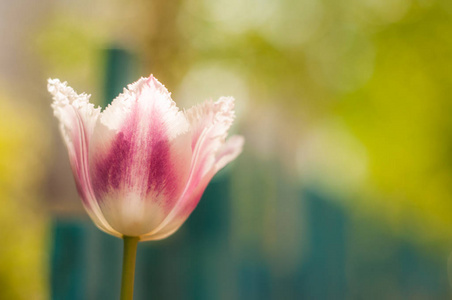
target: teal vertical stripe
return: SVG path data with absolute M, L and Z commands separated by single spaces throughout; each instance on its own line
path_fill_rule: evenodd
M 105 94 L 104 104 L 107 105 L 122 92 L 124 87 L 133 82 L 139 78 L 135 78 L 135 69 L 136 64 L 133 55 L 127 51 L 123 49 L 117 48 L 112 48 L 107 50 L 106 51 L 106 67 L 104 89 L 104 96 Z
M 80 300 L 85 299 L 84 289 L 86 276 L 86 238 L 86 229 L 82 223 L 78 220 L 56 219 L 53 224 L 53 239 L 51 263 L 51 295 L 53 300 Z

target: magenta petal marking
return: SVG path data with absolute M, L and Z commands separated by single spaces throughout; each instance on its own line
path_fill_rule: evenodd
M 169 193 L 177 188 L 174 174 L 172 171 L 170 148 L 168 141 L 164 140 L 159 141 L 153 141 L 153 148 L 150 157 L 148 158 L 150 167 L 152 166 L 149 171 L 147 183 L 147 194 L 152 190 L 157 191 L 157 195 L 158 194 L 165 190 Z
M 110 188 L 117 189 L 120 187 L 121 179 L 126 170 L 131 146 L 129 141 L 124 137 L 124 133 L 120 132 L 112 143 L 110 151 L 106 157 L 96 164 L 95 173 L 93 177 L 93 184 L 96 188 L 96 196 L 100 197 L 103 193 L 107 193 Z
M 87 207 L 87 208 L 91 208 L 90 198 L 89 181 L 86 170 L 87 166 L 86 158 L 88 145 L 87 139 L 83 122 L 81 121 L 77 111 L 74 110 L 73 129 L 71 133 L 71 138 L 73 146 L 72 151 L 74 151 L 72 157 L 70 157 L 71 165 L 73 172 L 77 190 L 83 202 Z
M 178 189 L 177 177 L 173 166 L 170 143 L 166 134 L 166 130 L 160 121 L 160 117 L 156 111 L 152 112 L 151 120 L 146 123 L 149 127 L 144 130 L 140 126 L 140 112 L 137 105 L 129 120 L 125 122 L 126 126 L 116 136 L 109 147 L 107 155 L 96 158 L 93 180 L 97 199 L 104 199 L 103 195 L 115 190 L 119 191 L 124 190 L 125 193 L 135 191 L 144 201 L 150 193 L 155 197 L 163 193 L 166 199 L 170 199 Z M 147 134 L 139 134 L 143 132 Z

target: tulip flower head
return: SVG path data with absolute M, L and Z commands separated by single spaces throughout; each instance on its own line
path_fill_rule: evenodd
M 78 94 L 65 82 L 61 82 L 57 79 L 48 79 L 48 90 L 53 96 L 53 107 L 55 116 L 59 119 L 61 132 L 68 150 L 70 162 L 78 191 L 86 210 L 93 221 L 101 230 L 118 237 L 130 236 L 137 237 L 142 241 L 162 239 L 176 231 L 185 221 L 198 203 L 206 187 L 216 172 L 233 160 L 241 153 L 244 140 L 242 136 L 233 136 L 226 140 L 227 133 L 234 119 L 234 98 L 222 97 L 217 102 L 208 101 L 184 111 L 179 110 L 165 87 L 152 75 L 148 78 L 143 78 L 132 84 L 107 107 L 102 111 L 89 102 L 90 95 Z

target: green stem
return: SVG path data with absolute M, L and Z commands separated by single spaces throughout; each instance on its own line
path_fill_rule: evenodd
M 134 275 L 135 271 L 135 266 L 137 247 L 139 241 L 139 237 L 123 236 L 124 243 L 123 266 L 122 274 L 121 295 L 121 300 L 133 300 Z

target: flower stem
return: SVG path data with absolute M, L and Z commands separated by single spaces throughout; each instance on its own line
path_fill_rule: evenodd
M 133 300 L 134 276 L 135 270 L 135 266 L 137 247 L 139 239 L 138 237 L 124 236 L 123 238 L 124 242 L 123 265 L 122 275 L 121 294 L 121 300 Z

